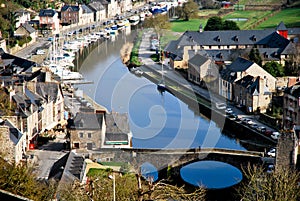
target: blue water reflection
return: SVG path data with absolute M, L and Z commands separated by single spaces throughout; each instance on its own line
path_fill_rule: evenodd
M 242 175 L 241 171 L 237 168 L 229 164 L 221 162 L 215 161 L 201 161 L 193 163 L 188 165 L 181 168 L 180 173 L 181 176 L 184 181 L 195 186 L 203 186 L 208 189 L 220 189 L 232 186 L 238 183 L 242 180 Z
M 157 181 L 158 177 L 158 171 L 156 167 L 150 163 L 146 162 L 142 164 L 140 168 L 141 168 L 141 173 L 143 177 L 147 180 L 151 180 L 153 182 Z
M 226 148 L 240 150 L 246 150 L 236 140 L 223 135 L 220 128 L 212 121 L 191 110 L 188 105 L 166 91 L 162 96 L 157 90 L 157 86 L 153 83 L 143 77 L 138 77 L 128 71 L 128 69 L 123 65 L 119 56 L 120 46 L 117 47 L 117 40 L 115 44 L 111 44 L 111 48 L 105 55 L 102 49 L 98 51 L 97 49 L 91 52 L 82 65 L 80 71 L 86 79 L 94 81 L 92 85 L 81 85 L 80 88 L 98 103 L 106 107 L 109 111 L 113 110 L 117 112 L 128 114 L 130 127 L 133 135 L 132 143 L 134 148 L 186 148 L 209 147 Z

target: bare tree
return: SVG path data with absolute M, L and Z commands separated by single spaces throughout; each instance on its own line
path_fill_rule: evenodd
M 297 184 L 300 178 L 300 174 L 295 170 L 288 168 L 282 168 L 284 169 L 276 168 L 276 172 L 266 172 L 264 168 L 260 166 L 249 166 L 243 170 L 245 177 L 244 181 L 237 189 L 238 194 L 243 201 L 268 201 L 281 200 L 296 201 L 300 199 L 300 186 Z

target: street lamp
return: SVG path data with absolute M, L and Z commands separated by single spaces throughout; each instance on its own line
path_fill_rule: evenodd
M 113 201 L 116 201 L 116 197 L 115 184 L 115 174 L 114 173 L 111 175 L 109 175 L 109 178 L 113 180 Z

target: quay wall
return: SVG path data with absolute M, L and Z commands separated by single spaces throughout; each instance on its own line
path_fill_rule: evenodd
M 276 146 L 276 141 L 253 129 L 249 127 L 226 117 L 225 113 L 217 110 L 211 109 L 211 101 L 209 97 L 205 97 L 201 96 L 195 91 L 167 77 L 165 77 L 167 83 L 166 87 L 168 91 L 178 98 L 184 102 L 194 111 L 199 111 L 203 115 L 212 120 L 222 129 L 229 132 L 233 132 L 235 137 L 242 138 L 240 139 L 247 140 L 256 141 L 260 142 L 260 144 L 264 143 L 272 147 Z M 158 83 L 160 78 L 161 74 L 150 67 L 145 65 L 143 67 L 152 72 L 150 73 L 146 72 L 142 75 L 154 83 Z M 179 89 L 172 86 L 180 86 L 180 90 L 176 90 Z M 192 93 L 192 96 L 187 95 Z

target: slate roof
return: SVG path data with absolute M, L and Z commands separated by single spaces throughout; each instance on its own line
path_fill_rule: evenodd
M 29 32 L 27 33 L 31 33 L 30 34 L 35 32 L 38 31 L 34 29 L 31 25 L 27 23 L 20 24 L 22 25 L 20 26 L 24 27 L 24 29 L 25 29 Z
M 191 56 L 188 62 L 189 64 L 190 65 L 191 65 L 196 68 L 198 68 L 203 65 L 203 64 L 209 60 L 208 58 L 201 55 L 197 53 L 193 55 L 191 54 L 190 53 L 190 52 L 194 52 L 195 51 L 190 51 L 189 54 Z
M 82 7 L 83 13 L 87 14 L 85 13 L 89 14 L 87 13 L 93 13 L 93 12 L 87 5 L 83 4 L 80 6 Z
M 4 63 L 5 66 L 9 66 L 17 73 L 28 72 L 32 72 L 32 67 L 36 66 L 37 65 L 35 62 L 24 59 L 1 51 L 0 54 L 1 58 Z
M 15 101 L 18 106 L 18 109 L 19 107 L 21 111 L 19 111 L 23 113 L 19 114 L 20 115 L 24 117 L 27 117 L 31 115 L 31 113 L 29 109 L 29 108 L 31 104 L 31 102 L 29 98 L 24 94 L 20 92 L 17 92 L 16 94 L 12 96 L 14 101 Z
M 28 14 L 29 12 L 25 10 L 21 9 L 16 11 L 15 12 L 16 17 L 23 16 L 24 14 Z
M 288 87 L 285 89 L 285 93 L 286 93 L 295 97 L 295 98 L 299 98 L 300 96 L 300 84 L 299 80 L 296 84 L 290 87 Z
M 283 31 L 287 30 L 287 29 L 284 23 L 283 22 L 282 20 L 276 28 L 276 31 L 280 31 L 279 30 Z
M 92 2 L 87 5 L 93 10 L 96 11 L 100 11 L 105 9 L 103 5 L 102 6 L 101 2 L 95 1 Z
M 9 120 L 5 120 L 4 125 L 8 127 L 9 128 L 9 132 L 10 140 L 16 145 L 19 141 L 21 138 L 23 134 L 18 130 L 19 129 L 15 127 Z
M 95 113 L 89 112 L 91 113 L 78 112 L 75 117 L 74 120 L 74 125 L 70 127 L 77 130 L 98 130 L 102 128 L 104 114 L 102 113 Z
M 56 13 L 56 11 L 52 9 L 41 9 L 39 13 L 39 17 L 53 17 Z
M 73 180 L 77 180 L 81 181 L 84 173 L 85 168 L 85 164 L 84 159 L 82 156 L 78 155 L 73 151 L 72 150 L 69 154 L 62 176 L 61 181 L 63 183 L 67 183 L 75 181 Z M 59 186 L 59 188 L 63 187 L 65 186 Z
M 51 82 L 37 82 L 36 85 L 36 93 L 40 95 L 42 97 L 47 101 L 56 101 L 59 93 L 61 93 L 61 88 L 59 83 Z
M 61 8 L 61 12 L 64 12 L 68 10 L 74 12 L 79 12 L 79 6 L 71 5 L 65 5 Z
M 106 125 L 106 133 L 120 134 L 128 134 L 130 131 L 128 119 L 128 115 L 124 113 L 113 112 L 109 114 L 106 114 L 106 119 L 105 117 Z
M 260 77 L 254 77 L 250 75 L 248 75 L 235 82 L 236 85 L 239 85 L 245 88 L 246 90 L 247 88 L 248 93 L 252 94 L 253 95 L 260 95 L 258 94 L 259 90 L 259 81 Z
M 254 62 L 247 60 L 243 58 L 239 57 L 230 65 L 220 72 L 220 74 L 223 80 L 227 80 L 227 81 L 232 83 L 236 80 L 237 76 L 237 72 L 240 72 L 245 71 L 254 64 Z

